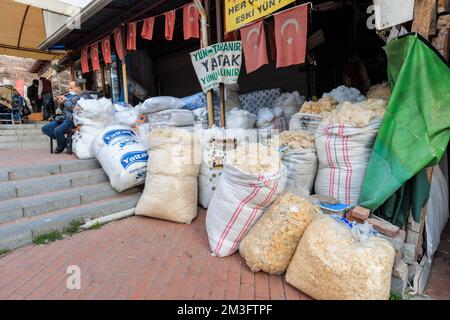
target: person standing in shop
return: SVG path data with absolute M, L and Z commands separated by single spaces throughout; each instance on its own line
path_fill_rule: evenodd
M 52 84 L 49 80 L 43 77 L 41 77 L 39 81 L 38 94 L 40 100 L 41 100 L 42 104 L 43 116 L 44 120 L 48 120 L 55 112 L 54 101 L 53 97 Z

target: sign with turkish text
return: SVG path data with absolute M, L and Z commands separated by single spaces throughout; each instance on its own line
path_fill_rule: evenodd
M 230 32 L 258 19 L 262 18 L 280 9 L 295 1 L 293 0 L 225 0 L 225 9 L 226 33 Z
M 234 41 L 219 43 L 201 49 L 194 52 L 190 53 L 192 62 L 197 76 L 204 92 L 208 91 L 219 86 L 219 83 L 230 84 L 237 83 L 241 69 L 242 59 L 242 41 Z

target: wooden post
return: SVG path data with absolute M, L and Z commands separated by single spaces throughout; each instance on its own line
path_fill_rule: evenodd
M 215 2 L 216 8 L 216 20 L 217 38 L 217 42 L 219 43 L 223 41 L 223 34 L 222 13 L 223 15 L 222 7 L 222 3 L 220 0 L 216 0 Z M 220 127 L 225 129 L 226 125 L 225 102 L 225 86 L 222 82 L 219 85 L 219 100 L 220 122 Z
M 415 0 L 414 17 L 412 28 L 412 32 L 416 32 L 423 36 L 425 39 L 429 39 L 430 34 L 434 34 L 436 30 L 435 25 L 436 24 L 437 6 L 436 0 Z
M 124 99 L 126 104 L 128 104 L 129 100 L 128 99 L 128 84 L 127 75 L 126 56 L 126 47 L 125 36 L 124 38 L 123 33 L 122 24 L 120 27 L 120 31 L 122 34 L 122 45 L 124 52 L 125 52 L 123 61 L 121 61 L 122 65 L 122 73 L 123 81 Z
M 209 45 L 208 36 L 207 13 L 203 7 L 199 0 L 195 0 L 195 3 L 199 11 L 201 18 L 201 29 L 202 43 L 202 47 L 206 47 Z M 214 111 L 213 94 L 212 90 L 208 90 L 206 94 L 207 101 L 208 119 L 210 128 L 211 127 L 213 127 L 215 123 L 214 115 Z M 205 0 L 205 4 L 209 4 L 209 0 Z

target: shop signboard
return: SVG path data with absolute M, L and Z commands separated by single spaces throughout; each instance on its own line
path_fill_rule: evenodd
M 275 12 L 276 11 L 295 1 L 293 0 L 227 0 L 225 3 L 225 25 L 227 33 L 236 30 L 249 23 L 255 21 Z
M 208 91 L 219 86 L 219 83 L 230 84 L 237 83 L 242 65 L 242 41 L 229 41 L 215 44 L 190 53 L 192 62 L 197 76 L 204 92 Z

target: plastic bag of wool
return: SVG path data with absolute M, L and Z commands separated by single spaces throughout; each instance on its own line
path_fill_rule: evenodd
M 357 232 L 351 232 L 356 227 L 346 220 L 338 216 L 328 216 L 321 214 L 316 216 L 304 233 L 286 272 L 286 282 L 292 285 L 315 299 L 328 300 L 387 300 L 390 294 L 391 274 L 395 257 L 395 250 L 388 241 L 378 238 L 372 231 L 368 232 L 372 228 L 363 228 Z
M 294 254 L 302 235 L 317 213 L 320 209 L 307 200 L 289 191 L 287 191 L 278 198 L 270 207 L 245 237 L 240 244 L 239 249 L 240 254 L 244 259 L 249 267 L 253 272 L 263 271 L 272 274 L 283 274 L 286 270 Z
M 284 190 L 286 182 L 286 169 L 281 163 L 279 153 L 271 148 L 266 147 L 260 144 L 249 144 L 228 153 L 222 175 L 216 190 L 209 205 L 206 218 L 206 227 L 210 245 L 213 255 L 220 257 L 228 256 L 237 251 L 240 242 L 265 211 Z
M 198 142 L 193 133 L 184 129 L 174 128 L 161 128 L 152 130 L 149 140 L 149 153 L 152 160 L 148 164 L 148 171 L 144 191 L 136 207 L 136 215 L 141 215 L 176 222 L 190 224 L 197 214 L 197 178 L 199 171 L 200 160 L 201 155 L 196 155 L 196 150 L 200 150 L 200 146 L 196 145 Z

